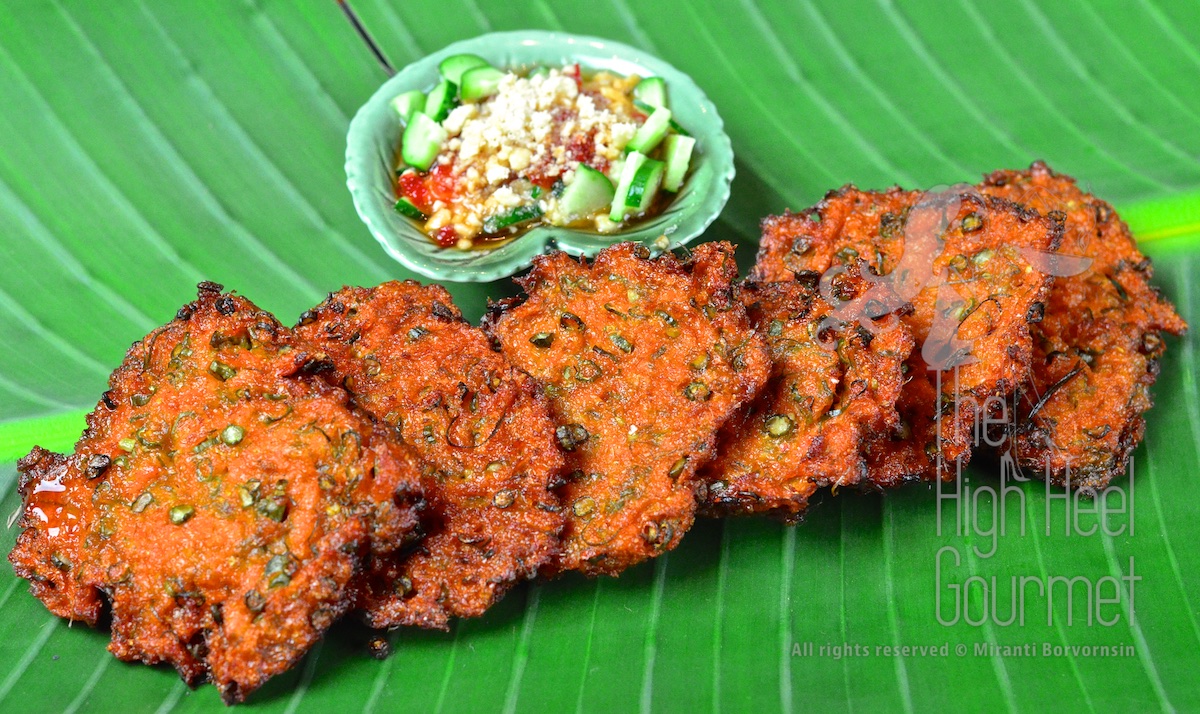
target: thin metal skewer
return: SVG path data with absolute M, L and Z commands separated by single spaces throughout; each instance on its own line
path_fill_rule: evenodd
M 394 67 L 385 56 L 382 50 L 367 30 L 346 0 L 337 0 L 338 4 L 356 31 L 389 77 L 395 75 L 396 71 Z

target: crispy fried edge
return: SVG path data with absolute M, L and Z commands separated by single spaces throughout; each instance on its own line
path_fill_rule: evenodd
M 347 305 L 361 305 L 382 288 L 398 293 L 384 298 L 394 302 L 405 301 L 406 305 L 425 307 L 433 319 L 455 323 L 471 333 L 478 333 L 479 347 L 496 356 L 506 365 L 518 399 L 523 399 L 528 408 L 545 416 L 547 430 L 544 449 L 528 461 L 545 465 L 544 499 L 555 507 L 559 506 L 555 488 L 561 487 L 563 459 L 554 439 L 548 400 L 531 377 L 511 364 L 502 354 L 494 350 L 486 333 L 468 323 L 454 304 L 450 294 L 440 285 L 424 285 L 408 280 L 367 288 L 345 287 L 302 315 L 296 331 L 312 342 L 326 347 L 336 368 L 325 375 L 332 381 L 342 381 L 349 372 L 341 362 L 349 357 L 348 346 L 326 333 L 326 327 L 337 320 L 354 321 L 356 317 L 347 315 Z M 557 556 L 558 534 L 562 527 L 561 516 L 550 541 L 539 547 L 537 557 L 519 560 L 523 567 L 498 580 L 492 578 L 482 587 L 491 593 L 483 608 L 454 608 L 438 596 L 395 595 L 385 582 L 382 593 L 373 581 L 395 568 L 396 578 L 412 576 L 412 572 L 405 569 L 405 563 L 413 559 L 432 559 L 442 550 L 443 537 L 453 534 L 453 520 L 447 521 L 438 515 L 452 504 L 443 503 L 436 479 L 426 476 L 423 480 L 429 505 L 429 530 L 416 550 L 389 557 L 395 561 L 381 565 L 377 574 L 366 573 L 361 579 L 357 604 L 370 626 L 378 628 L 411 625 L 446 630 L 450 617 L 477 617 L 497 602 L 520 580 L 533 577 Z M 409 593 L 426 593 L 432 587 L 444 592 L 458 587 L 444 578 L 422 584 L 417 577 L 409 577 L 412 583 Z M 418 448 L 418 455 L 427 474 L 444 469 L 443 461 Z M 364 408 L 371 412 L 370 399 L 358 399 Z M 418 596 L 421 602 L 419 606 L 413 603 Z M 374 414 L 381 420 L 387 415 Z
M 498 331 L 499 324 L 528 302 L 542 274 L 554 270 L 553 264 L 562 261 L 571 262 L 577 270 L 590 271 L 603 267 L 618 256 L 655 264 L 658 268 L 674 273 L 703 288 L 712 302 L 722 307 L 712 321 L 720 334 L 739 332 L 746 334 L 752 358 L 748 364 L 748 378 L 753 387 L 731 408 L 726 420 L 745 408 L 766 382 L 770 363 L 765 344 L 752 328 L 743 308 L 735 301 L 733 285 L 737 272 L 732 245 L 722 242 L 701 244 L 683 261 L 668 251 L 652 259 L 649 249 L 640 244 L 625 242 L 606 247 L 590 264 L 583 257 L 576 261 L 560 251 L 537 257 L 530 272 L 516 280 L 526 294 L 490 303 L 482 325 L 498 344 L 502 344 Z M 673 549 L 691 525 L 697 505 L 706 487 L 703 481 L 696 478 L 697 472 L 715 452 L 716 437 L 723 420 L 714 426 L 710 435 L 695 451 L 707 454 L 707 458 L 689 459 L 678 481 L 692 484 L 693 495 L 684 529 L 672 535 L 660 552 Z M 652 551 L 631 562 L 623 561 L 617 565 L 605 566 L 583 557 L 564 559 L 551 574 L 556 575 L 571 569 L 578 569 L 589 575 L 616 575 L 625 568 L 660 554 Z M 568 515 L 568 528 L 572 520 Z
M 786 241 L 779 233 L 787 224 L 817 226 L 815 231 L 794 230 L 798 233 L 817 234 L 812 243 L 836 241 L 848 216 L 855 214 L 853 209 L 845 210 L 831 235 L 827 218 L 831 208 L 839 206 L 838 202 L 856 195 L 901 200 L 913 205 L 925 193 L 892 187 L 882 192 L 862 191 L 851 183 L 829 192 L 816 206 L 796 213 L 788 211 L 778 216 L 768 216 L 761 221 L 763 235 L 755 265 L 751 273 L 752 279 L 766 282 L 792 279 L 796 273 L 782 262 L 791 249 L 795 238 Z M 956 478 L 957 469 L 945 468 L 946 457 L 940 449 L 933 459 L 911 436 L 904 439 L 876 444 L 872 451 L 872 479 L 881 488 L 907 481 L 931 477 L 940 472 L 947 481 Z M 1032 356 L 1032 342 L 1027 311 L 1024 325 L 1017 327 L 1016 343 L 1005 349 L 1013 364 L 1010 375 L 1001 375 L 996 386 L 990 389 L 971 388 L 956 397 L 955 420 L 950 434 L 975 433 L 978 410 L 968 409 L 964 420 L 961 405 L 968 396 L 976 405 L 985 405 L 991 397 L 1004 397 L 1028 381 Z M 926 412 L 940 412 L 937 398 L 931 411 L 920 396 L 930 391 L 937 396 L 933 383 L 925 373 L 924 364 L 917 352 L 910 361 L 913 386 L 904 390 L 900 400 L 901 410 L 912 434 L 947 430 L 932 428 L 941 420 L 927 416 Z M 1022 223 L 1035 220 L 1049 222 L 1047 251 L 1056 250 L 1061 243 L 1065 228 L 1061 219 L 1049 219 L 1026 207 L 1008 200 L 985 195 L 981 197 L 987 208 L 1011 211 Z M 970 458 L 971 444 L 960 438 L 949 438 L 951 458 L 964 465 Z M 1045 274 L 1031 304 L 1044 303 L 1053 282 L 1053 276 Z M 965 186 L 961 197 L 978 205 L 979 199 Z M 923 437 L 927 448 L 935 440 Z
M 208 679 L 215 685 L 226 704 L 240 703 L 268 679 L 293 667 L 319 639 L 327 628 L 348 611 L 351 602 L 348 597 L 339 597 L 328 610 L 331 615 L 319 626 L 310 622 L 312 636 L 289 658 L 277 659 L 273 666 L 263 667 L 265 660 L 247 668 L 245 662 L 235 662 L 234 668 L 248 675 L 239 677 L 231 672 L 228 681 L 223 681 L 213 667 L 212 652 L 207 649 L 202 657 L 193 656 L 182 641 L 175 652 L 152 652 L 120 640 L 121 621 L 112 607 L 111 596 L 103 584 L 74 584 L 75 597 L 83 605 L 72 610 L 42 600 L 54 614 L 96 625 L 105 610 L 113 611 L 112 638 L 108 649 L 120 659 L 141 661 L 148 664 L 170 663 L 191 688 Z M 227 299 L 232 310 L 250 308 L 257 315 L 269 318 L 277 329 L 287 334 L 287 341 L 297 348 L 303 345 L 272 316 L 243 297 L 224 293 L 221 285 L 206 281 L 198 284 L 198 299 L 181 307 L 172 322 L 156 329 L 130 347 L 122 362 L 110 377 L 110 387 L 86 419 L 87 426 L 75 447 L 77 452 L 86 451 L 105 431 L 107 412 L 118 408 L 113 395 L 135 370 L 131 361 L 138 357 L 144 345 L 151 344 L 174 323 L 189 321 L 200 310 L 213 309 L 225 316 L 220 300 Z M 319 560 L 352 544 L 356 546 L 369 542 L 372 549 L 389 550 L 372 540 L 372 535 L 401 537 L 416 526 L 416 511 L 422 506 L 415 476 L 397 485 L 396 499 L 408 502 L 403 511 L 392 509 L 397 517 L 382 530 L 360 519 L 346 523 L 349 534 L 332 531 L 325 536 L 331 546 L 323 550 Z M 26 504 L 29 485 L 42 478 L 46 471 L 82 458 L 80 453 L 64 456 L 36 447 L 21 461 L 22 501 Z M 299 376 L 309 379 L 328 366 L 322 355 L 301 349 L 292 356 L 292 368 L 278 373 L 279 378 Z M 11 562 L 23 548 L 43 552 L 44 536 L 22 506 L 22 532 L 9 558 Z M 397 447 L 365 412 L 356 412 L 348 399 L 345 408 L 372 426 L 377 440 L 373 445 L 377 455 L 386 455 L 398 464 L 408 463 L 408 459 L 393 452 Z M 264 612 L 289 609 L 291 602 L 280 604 L 276 598 L 268 601 Z M 341 564 L 353 572 L 361 567 L 360 556 L 350 553 L 349 561 Z M 32 578 L 34 595 L 41 600 L 35 571 L 22 565 Z M 294 584 L 313 574 L 310 566 L 293 577 Z M 314 381 L 322 390 L 331 389 L 321 381 Z M 66 585 L 65 579 L 56 585 Z
M 845 403 L 858 403 L 870 389 L 844 401 L 835 398 L 833 404 L 843 404 L 841 412 L 811 431 L 810 447 L 823 442 L 823 433 L 830 425 L 839 430 L 847 429 L 855 433 L 853 453 L 847 453 L 842 474 L 817 476 L 805 473 L 811 464 L 809 455 L 785 451 L 783 457 L 794 457 L 786 463 L 778 461 L 739 476 L 740 490 L 731 496 L 720 495 L 714 485 L 729 479 L 729 460 L 761 437 L 757 416 L 784 412 L 776 408 L 784 397 L 768 388 L 759 393 L 744 418 L 731 421 L 721 430 L 717 458 L 705 467 L 704 474 L 710 485 L 702 511 L 707 515 L 736 515 L 767 514 L 795 524 L 802 517 L 814 492 L 825 486 L 858 486 L 867 480 L 867 453 L 872 444 L 884 438 L 896 427 L 899 420 L 895 405 L 904 382 L 902 367 L 913 347 L 913 337 L 904 323 L 897 320 L 888 332 L 895 330 L 898 352 L 895 361 L 895 371 L 873 417 L 846 412 Z M 773 321 L 780 319 L 780 308 L 792 308 L 805 301 L 804 309 L 783 319 L 811 327 L 830 317 L 831 310 L 820 294 L 816 280 L 796 281 L 770 283 L 744 282 L 739 289 L 739 298 L 746 307 L 757 332 L 764 333 Z M 845 324 L 838 331 L 854 332 L 847 344 L 855 352 L 874 352 L 878 337 L 859 325 Z M 770 386 L 781 388 L 779 380 L 803 368 L 787 359 L 773 359 Z M 854 267 L 852 278 L 856 292 L 865 286 Z M 839 371 L 838 384 L 851 385 L 845 378 L 851 371 Z M 774 353 L 773 339 L 768 335 L 764 338 Z M 823 454 L 817 460 L 839 459 Z M 773 311 L 768 312 L 764 304 L 770 302 Z
M 1076 376 L 1083 365 L 1061 378 L 1043 377 L 1044 367 L 1034 364 L 1029 384 L 1023 386 L 1034 398 L 1019 397 L 1015 402 L 1019 421 L 1008 435 L 1009 442 L 1001 448 L 1014 450 L 1021 466 L 1031 468 L 1057 486 L 1100 489 L 1127 470 L 1129 458 L 1144 436 L 1145 414 L 1154 405 L 1149 390 L 1157 378 L 1156 363 L 1166 349 L 1160 333 L 1183 335 L 1188 326 L 1151 282 L 1153 272 L 1150 260 L 1141 253 L 1131 232 L 1111 205 L 1080 187 L 1073 177 L 1057 173 L 1040 159 L 1025 170 L 998 170 L 985 175 L 978 187 L 982 192 L 1020 202 L 1009 193 L 1014 179 L 1031 182 L 1028 188 L 1044 198 L 1054 197 L 1058 207 L 1047 206 L 1047 215 L 1058 211 L 1069 222 L 1072 210 L 1065 204 L 1076 196 L 1106 214 L 1104 218 L 1096 217 L 1096 231 L 1091 241 L 1124 241 L 1125 246 L 1107 246 L 1121 249 L 1137 259 L 1135 268 L 1141 293 L 1149 293 L 1155 301 L 1154 309 L 1164 311 L 1159 322 L 1139 321 L 1136 328 L 1126 321 L 1120 326 L 1136 331 L 1136 339 L 1129 341 L 1134 353 L 1145 354 L 1146 367 L 1137 384 L 1145 389 L 1145 403 L 1140 409 L 1128 404 L 1120 405 L 1096 404 L 1092 408 L 1108 415 L 1120 415 L 1121 428 L 1117 430 L 1117 448 L 1110 451 L 1107 465 L 1084 459 L 1083 468 L 1076 472 L 1073 459 L 1060 457 L 1070 449 L 1061 445 L 1049 431 L 1039 430 L 1033 420 L 1034 415 L 1048 406 L 1055 409 L 1051 397 Z M 1099 291 L 1072 276 L 1057 279 L 1045 304 L 1048 311 L 1054 310 L 1056 293 L 1076 289 L 1093 299 L 1107 291 L 1102 287 Z M 1147 334 L 1158 338 L 1159 348 L 1146 354 L 1142 348 Z M 1035 339 L 1048 335 L 1047 322 L 1043 320 L 1031 328 Z M 1051 338 L 1074 347 L 1062 334 Z M 1040 185 L 1036 181 L 1061 182 L 1051 187 Z M 1034 443 L 1035 432 L 1045 439 L 1043 444 Z M 1152 312 L 1149 308 L 1138 306 L 1138 312 Z M 1082 275 L 1094 273 L 1090 266 Z

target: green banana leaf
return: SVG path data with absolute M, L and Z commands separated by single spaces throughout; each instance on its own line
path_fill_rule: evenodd
M 923 484 L 887 494 L 827 496 L 797 528 L 754 519 L 701 522 L 676 551 L 614 579 L 567 578 L 520 587 L 484 618 L 457 623 L 449 634 L 404 630 L 388 634 L 395 654 L 380 663 L 367 655 L 368 629 L 340 623 L 300 667 L 251 696 L 246 709 L 276 711 L 651 711 L 1200 710 L 1200 520 L 1194 515 L 1200 447 L 1196 337 L 1171 340 L 1135 471 L 1106 502 L 1126 512 L 1101 517 L 1032 481 L 996 498 L 998 465 L 983 458 L 966 472 L 973 499 L 949 500 Z M 217 280 L 291 321 L 330 289 L 409 276 L 375 244 L 354 213 L 341 170 L 348 119 L 386 76 L 333 0 L 190 2 L 17 0 L 0 5 L 0 432 L 0 510 L 15 511 L 15 460 L 33 444 L 68 449 L 126 348 L 192 296 L 198 280 Z M 720 109 L 739 160 L 730 205 L 705 238 L 737 241 L 742 259 L 752 258 L 760 216 L 810 204 L 841 183 L 932 187 L 1042 158 L 1116 204 L 1156 261 L 1158 282 L 1187 319 L 1200 320 L 1200 127 L 1200 5 L 1164 0 L 953 2 L 654 2 L 566 0 L 533 2 L 354 0 L 354 8 L 397 68 L 456 40 L 495 30 L 556 29 L 608 37 L 652 51 L 694 77 Z M 214 688 L 188 691 L 169 669 L 119 663 L 105 652 L 106 634 L 51 617 L 7 567 L 0 569 L 0 711 L 182 712 L 220 708 Z M 468 315 L 514 290 L 503 283 L 449 286 Z M 1014 622 L 1013 577 L 1030 579 L 1021 618 Z M 1040 597 L 1037 582 L 1080 576 L 1076 590 L 1061 581 Z M 955 528 L 963 501 L 974 507 L 966 529 Z M 0 550 L 8 552 L 17 533 L 0 530 Z

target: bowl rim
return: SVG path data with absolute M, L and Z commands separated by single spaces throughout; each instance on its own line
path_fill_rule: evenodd
M 418 79 L 447 56 L 463 53 L 489 54 L 508 47 L 541 45 L 569 55 L 573 46 L 610 55 L 612 64 L 626 64 L 646 69 L 650 75 L 665 77 L 671 86 L 684 85 L 705 122 L 705 155 L 709 157 L 713 174 L 711 185 L 697 188 L 707 194 L 667 230 L 670 248 L 684 245 L 702 234 L 718 218 L 727 203 L 736 171 L 732 145 L 715 105 L 690 76 L 652 54 L 620 42 L 597 36 L 542 30 L 517 30 L 488 33 L 457 41 L 410 63 L 384 82 L 358 110 L 349 125 L 345 158 L 346 182 L 359 217 L 386 253 L 410 271 L 429 278 L 454 282 L 487 282 L 512 275 L 526 269 L 537 255 L 560 250 L 575 256 L 593 255 L 606 245 L 639 238 L 637 228 L 604 236 L 604 245 L 573 243 L 570 236 L 596 236 L 594 232 L 550 226 L 535 227 L 512 244 L 532 236 L 535 249 L 513 252 L 510 260 L 499 260 L 484 268 L 473 267 L 463 260 L 447 261 L 407 250 L 404 237 L 397 238 L 389 226 L 375 217 L 377 207 L 369 205 L 371 188 L 378 182 L 366 174 L 366 161 L 377 157 L 373 145 L 377 131 L 371 131 L 372 119 L 381 111 L 390 109 L 390 100 L 402 92 L 428 83 Z M 679 225 L 698 214 L 700 219 L 681 232 Z M 506 250 L 507 245 L 493 250 Z

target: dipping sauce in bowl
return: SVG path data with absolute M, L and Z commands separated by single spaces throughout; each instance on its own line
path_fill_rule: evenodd
M 386 82 L 356 114 L 347 137 L 347 183 L 359 215 L 385 251 L 412 271 L 439 280 L 482 282 L 508 276 L 527 267 L 535 256 L 556 248 L 574 255 L 592 255 L 616 241 L 636 241 L 660 251 L 688 243 L 714 221 L 727 200 L 734 171 L 732 149 L 716 109 L 689 77 L 664 62 L 637 49 L 603 39 L 554 32 L 524 31 L 490 34 L 454 44 L 408 66 Z
M 539 225 L 577 228 L 613 234 L 635 221 L 659 213 L 683 183 L 695 141 L 673 118 L 666 100 L 666 82 L 660 78 L 627 77 L 604 71 L 585 73 L 578 63 L 564 67 L 501 71 L 475 55 L 454 55 L 441 62 L 443 80 L 427 94 L 412 89 L 392 101 L 405 126 L 398 155 L 396 211 L 416 221 L 439 247 L 467 250 L 493 247 Z

